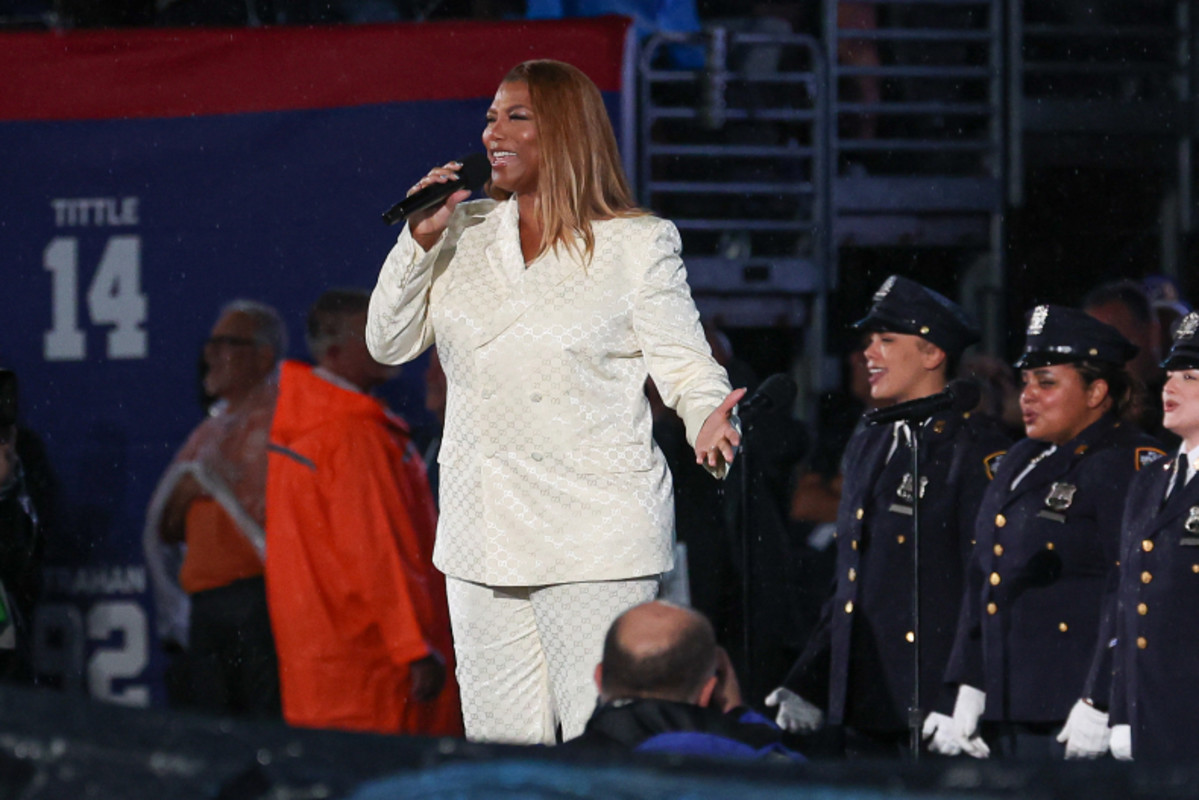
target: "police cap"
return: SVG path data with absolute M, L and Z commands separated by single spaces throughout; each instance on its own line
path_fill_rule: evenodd
M 1016 368 L 1026 369 L 1056 364 L 1090 361 L 1122 366 L 1138 352 L 1138 347 L 1130 342 L 1113 327 L 1098 320 L 1081 310 L 1057 305 L 1039 305 L 1028 313 L 1024 352 L 1015 363 Z
M 980 340 L 979 333 L 961 308 L 940 294 L 916 282 L 898 275 L 891 275 L 874 294 L 872 305 L 867 315 L 854 324 L 853 328 L 864 331 L 886 331 L 920 336 L 936 345 L 953 357 L 959 356 L 965 348 Z
M 1174 335 L 1174 339 L 1170 352 L 1160 366 L 1167 370 L 1199 369 L 1199 312 L 1189 312 L 1179 323 Z

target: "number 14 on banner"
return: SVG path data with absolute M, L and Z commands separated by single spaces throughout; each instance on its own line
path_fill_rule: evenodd
M 107 336 L 107 357 L 111 359 L 139 359 L 147 356 L 147 334 L 143 327 L 147 314 L 147 299 L 140 286 L 141 239 L 135 235 L 118 235 L 110 237 L 105 247 L 97 270 L 87 291 L 87 314 L 92 325 L 113 325 Z M 44 251 L 43 264 L 52 277 L 52 327 L 44 335 L 44 358 L 53 361 L 83 360 L 86 355 L 86 336 L 79 323 L 78 293 L 80 288 L 78 241 L 76 237 L 55 237 Z

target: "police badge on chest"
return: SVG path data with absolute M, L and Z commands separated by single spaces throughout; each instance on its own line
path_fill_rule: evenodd
M 913 515 L 913 495 L 914 483 L 912 473 L 905 473 L 896 491 L 899 502 L 893 503 L 888 510 L 894 513 Z M 925 491 L 929 481 L 928 477 L 922 476 L 920 480 L 920 498 L 924 499 Z
M 1180 544 L 1186 546 L 1199 546 L 1199 506 L 1192 506 L 1188 512 L 1188 516 L 1183 525 L 1184 529 L 1190 535 L 1181 537 Z
M 1044 502 L 1044 508 L 1038 513 L 1038 517 L 1064 523 L 1066 519 L 1065 512 L 1072 504 L 1077 487 L 1071 484 L 1062 482 L 1056 482 L 1051 485 L 1050 490 Z

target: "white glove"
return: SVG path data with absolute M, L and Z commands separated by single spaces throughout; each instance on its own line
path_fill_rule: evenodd
M 932 752 L 949 756 L 958 755 L 962 749 L 956 733 L 956 729 L 952 717 L 936 712 L 930 712 L 926 718 L 922 730 L 923 739 L 927 741 L 931 738 L 928 749 Z
M 985 708 L 985 692 L 962 683 L 959 688 L 953 713 L 954 729 L 961 751 L 975 758 L 987 758 L 990 754 L 989 747 L 979 733 L 979 722 Z
M 1109 746 L 1111 731 L 1108 727 L 1108 714 L 1099 710 L 1080 699 L 1074 704 L 1062 729 L 1055 740 L 1066 745 L 1065 752 L 1065 759 L 1093 759 L 1107 752 Z
M 823 712 L 817 707 L 793 692 L 783 687 L 777 687 L 766 697 L 764 702 L 767 707 L 779 707 L 775 722 L 779 727 L 793 733 L 809 733 L 821 727 L 824 717 Z
M 1128 724 L 1119 724 L 1111 728 L 1110 737 L 1110 750 L 1113 757 L 1118 760 L 1127 761 L 1133 760 L 1131 737 L 1131 726 Z

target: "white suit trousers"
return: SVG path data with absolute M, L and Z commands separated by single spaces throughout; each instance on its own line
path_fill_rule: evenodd
M 563 741 L 581 734 L 596 704 L 598 693 L 594 680 L 595 667 L 601 661 L 604 637 L 613 620 L 630 607 L 655 599 L 660 582 L 657 576 L 619 581 L 583 582 L 530 587 L 493 587 L 447 577 L 447 590 L 466 736 L 473 741 L 530 744 L 555 744 L 557 724 L 561 725 Z

